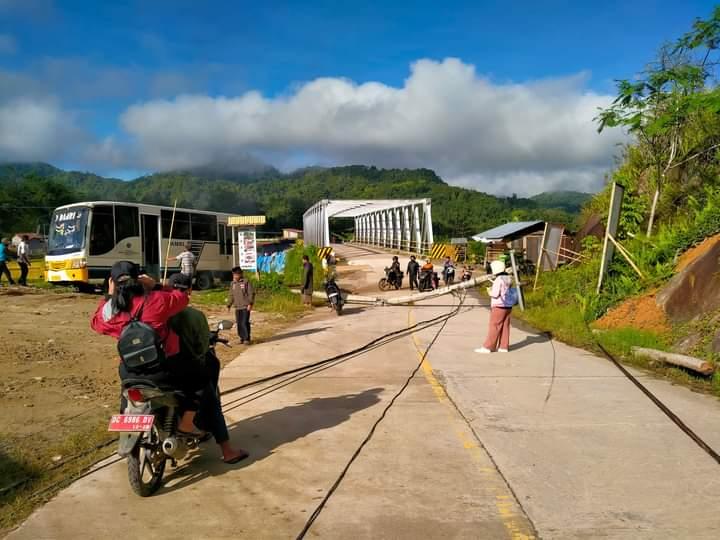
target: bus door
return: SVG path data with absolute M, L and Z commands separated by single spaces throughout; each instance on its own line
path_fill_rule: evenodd
M 142 240 L 143 262 L 144 267 L 147 274 L 156 278 L 160 279 L 160 257 L 159 234 L 159 216 L 153 215 L 142 214 Z

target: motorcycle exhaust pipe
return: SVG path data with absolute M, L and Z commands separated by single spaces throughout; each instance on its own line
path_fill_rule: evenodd
M 162 447 L 163 451 L 167 456 L 172 457 L 177 457 L 179 450 L 179 444 L 177 438 L 173 436 L 166 438 L 162 443 Z

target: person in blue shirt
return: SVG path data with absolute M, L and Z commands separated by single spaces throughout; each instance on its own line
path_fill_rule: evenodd
M 3 238 L 0 242 L 0 283 L 2 280 L 2 276 L 6 275 L 8 279 L 10 285 L 14 285 L 15 283 L 9 270 L 7 266 L 7 263 L 9 259 L 8 251 L 8 247 L 10 243 L 9 238 Z

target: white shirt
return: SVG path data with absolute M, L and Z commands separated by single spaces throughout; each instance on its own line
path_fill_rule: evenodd
M 17 253 L 18 257 L 22 257 L 28 261 L 31 255 L 31 250 L 29 245 L 26 241 L 21 241 L 18 245 L 17 249 Z
M 181 269 L 181 273 L 183 274 L 192 276 L 194 272 L 194 264 L 195 258 L 194 254 L 189 251 L 184 251 L 176 257 L 176 260 L 180 261 Z

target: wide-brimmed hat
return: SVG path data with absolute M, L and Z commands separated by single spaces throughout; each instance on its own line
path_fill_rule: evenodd
M 506 266 L 504 262 L 502 261 L 492 261 L 490 267 L 491 265 L 491 272 L 493 275 L 497 275 L 504 272 L 506 270 Z

